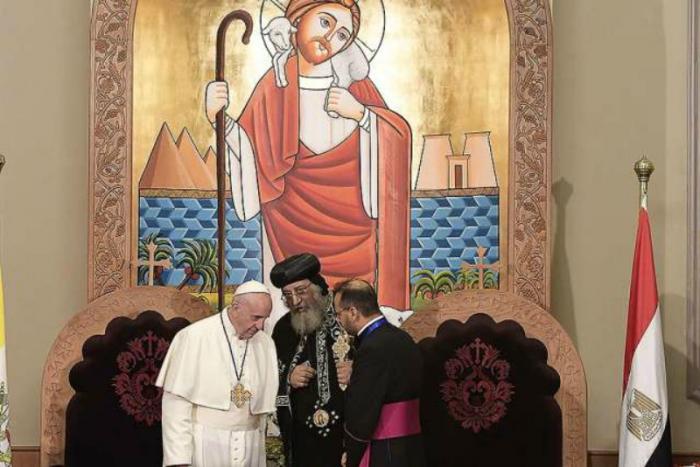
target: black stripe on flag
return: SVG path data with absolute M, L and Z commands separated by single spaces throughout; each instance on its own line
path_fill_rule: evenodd
M 666 425 L 661 439 L 655 450 L 646 465 L 646 467 L 672 467 L 671 431 L 670 420 L 667 419 Z

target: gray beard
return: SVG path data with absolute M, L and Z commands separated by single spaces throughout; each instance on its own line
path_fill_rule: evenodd
M 314 309 L 306 312 L 296 312 L 290 311 L 291 315 L 291 324 L 293 329 L 301 336 L 305 336 L 310 334 L 320 328 L 324 320 L 324 311 L 321 309 Z

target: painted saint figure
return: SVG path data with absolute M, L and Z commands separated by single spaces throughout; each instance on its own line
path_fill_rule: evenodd
M 276 48 L 273 65 L 259 81 L 237 121 L 227 115 L 226 136 L 234 207 L 239 218 L 246 221 L 261 212 L 264 225 L 263 248 L 268 250 L 263 277 L 268 277 L 271 265 L 297 253 L 310 251 L 318 256 L 330 286 L 349 277 L 361 278 L 377 286 L 380 305 L 402 311 L 409 309 L 409 210 L 411 151 L 411 129 L 403 118 L 388 108 L 376 87 L 368 77 L 369 63 L 355 41 L 361 26 L 361 7 L 353 0 L 289 0 L 284 17 L 275 18 L 264 31 Z M 229 95 L 227 82 L 211 82 L 206 88 L 206 112 L 212 123 L 218 111 L 228 106 Z

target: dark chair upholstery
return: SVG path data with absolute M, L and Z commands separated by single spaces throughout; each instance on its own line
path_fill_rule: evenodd
M 527 338 L 521 326 L 514 321 L 508 320 L 497 323 L 487 314 L 474 314 L 465 323 L 455 320 L 446 321 L 440 325 L 435 337 L 423 339 L 419 344 L 425 359 L 425 374 L 423 394 L 421 400 L 421 418 L 429 466 L 452 467 L 558 467 L 562 465 L 562 417 L 560 408 L 554 397 L 560 386 L 560 378 L 556 370 L 547 365 L 547 349 L 539 340 Z
M 154 386 L 160 367 L 175 334 L 190 323 L 186 318 L 174 318 L 166 321 L 157 311 L 145 311 L 133 319 L 122 317 L 113 319 L 106 328 L 105 334 L 92 336 L 85 341 L 82 350 L 83 360 L 75 364 L 70 371 L 69 380 L 75 392 L 66 408 L 66 423 L 65 465 L 69 467 L 151 466 L 158 467 L 162 462 L 161 417 L 162 390 Z

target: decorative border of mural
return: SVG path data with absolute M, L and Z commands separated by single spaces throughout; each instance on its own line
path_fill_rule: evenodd
M 552 26 L 549 0 L 506 0 L 511 30 L 510 184 L 509 205 L 509 249 L 502 254 L 508 265 L 508 290 L 548 309 L 550 297 L 550 207 L 552 132 Z M 88 299 L 93 300 L 112 291 L 128 287 L 134 283 L 132 267 L 131 168 L 132 38 L 137 0 L 94 0 L 91 33 L 91 82 L 88 268 Z
M 585 467 L 587 450 L 587 394 L 585 374 L 582 361 L 571 339 L 559 323 L 551 314 L 532 302 L 508 292 L 479 290 L 479 291 L 458 291 L 444 297 L 419 313 L 414 314 L 402 327 L 417 341 L 429 337 L 435 336 L 438 326 L 446 320 L 455 319 L 464 323 L 475 313 L 486 313 L 497 322 L 513 320 L 523 327 L 526 336 L 540 340 L 546 346 L 548 353 L 547 363 L 556 370 L 560 377 L 561 385 L 555 397 L 562 411 L 563 457 L 562 465 L 569 467 Z
M 687 376 L 687 397 L 700 402 L 700 246 L 697 235 L 700 219 L 698 196 L 700 196 L 700 121 L 698 114 L 700 107 L 700 35 L 698 30 L 700 26 L 700 5 L 697 0 L 691 0 L 689 4 L 689 35 L 690 39 L 689 56 L 689 113 L 688 124 L 689 144 L 688 167 L 688 216 L 687 293 L 687 351 L 688 357 Z
M 527 299 L 549 311 L 550 300 L 551 172 L 552 150 L 552 81 L 553 77 L 552 22 L 549 0 L 506 0 L 511 30 L 511 96 L 510 141 L 508 251 L 508 291 Z
M 94 0 L 91 30 L 91 85 L 89 187 L 88 283 L 88 300 L 91 301 L 112 291 L 129 287 L 131 283 L 130 271 L 131 253 L 131 155 L 132 53 L 133 21 L 137 0 Z
M 84 342 L 91 336 L 104 334 L 107 324 L 118 315 L 134 319 L 143 311 L 152 310 L 159 312 L 166 321 L 180 316 L 192 322 L 211 315 L 211 310 L 207 304 L 193 296 L 173 288 L 161 287 L 133 287 L 123 289 L 113 294 L 99 298 L 88 305 L 85 309 L 73 316 L 61 331 L 51 347 L 43 372 L 41 402 L 41 466 L 63 465 L 65 444 L 65 417 L 67 405 L 75 392 L 70 386 L 68 375 L 72 367 L 83 358 L 82 349 Z

